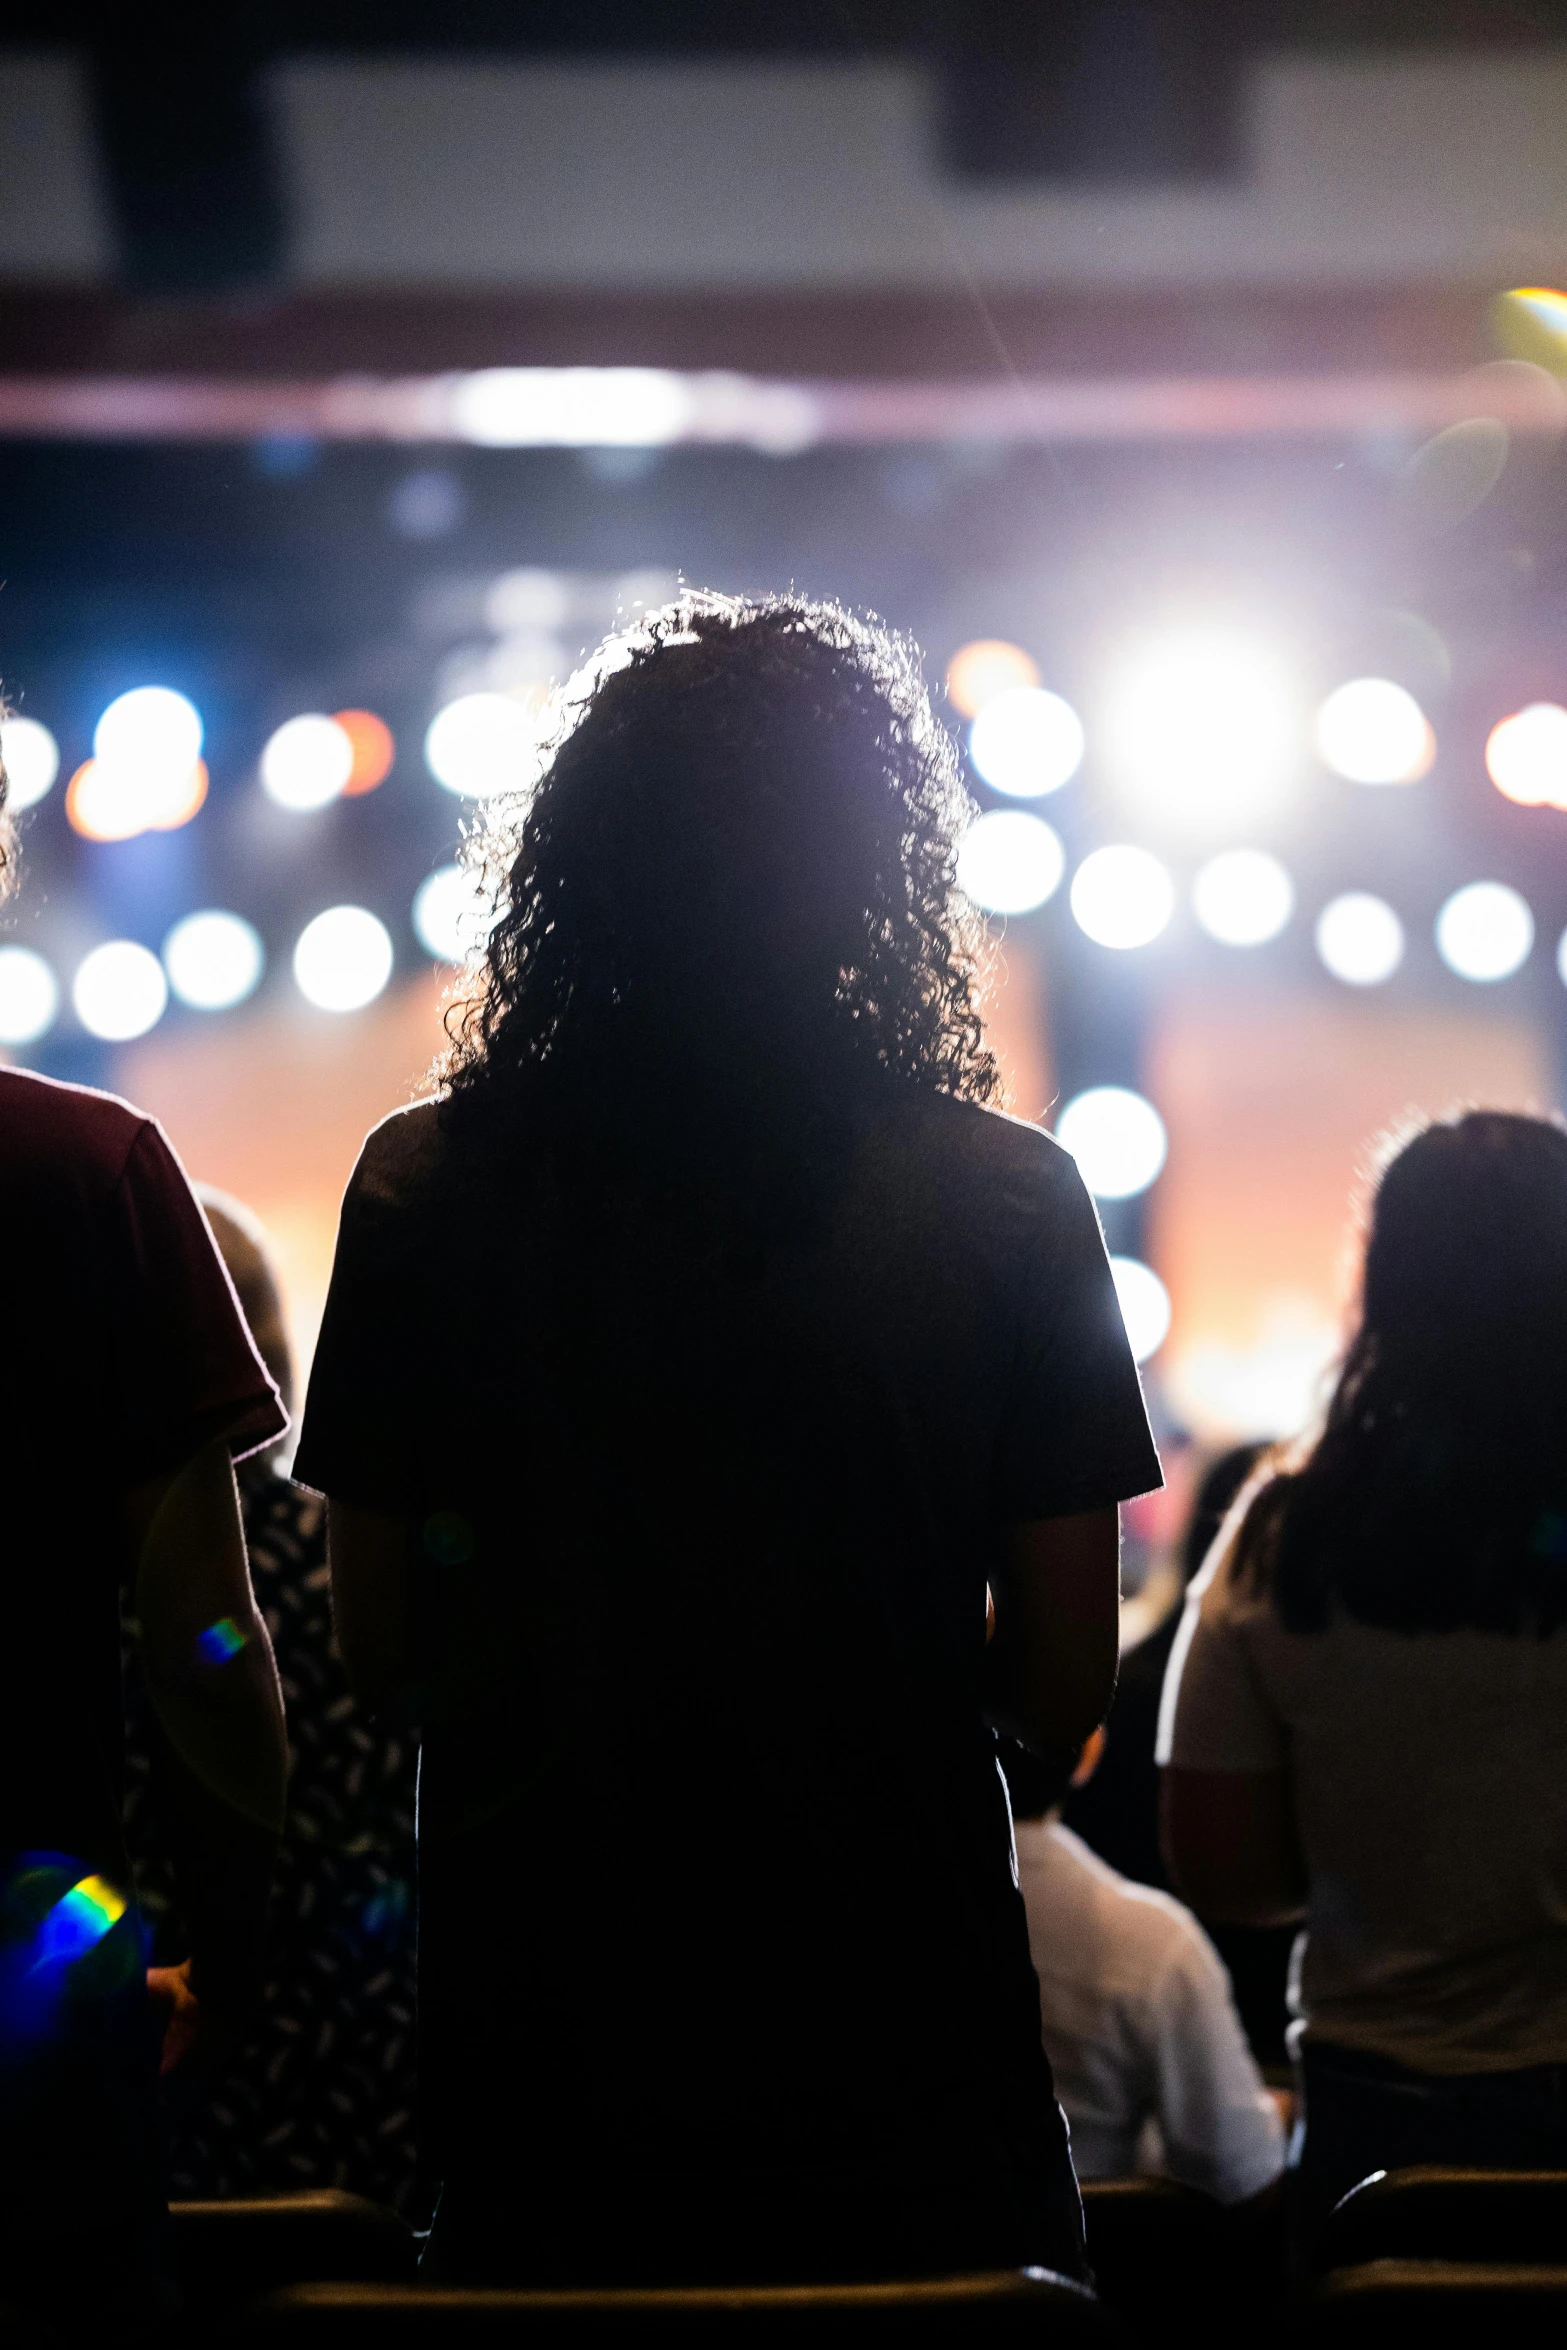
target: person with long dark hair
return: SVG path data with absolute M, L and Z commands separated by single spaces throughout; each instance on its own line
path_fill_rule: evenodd
M 1388 1163 L 1375 1195 L 1365 1253 L 1362 1314 L 1320 1434 L 1303 1456 L 1246 1493 L 1191 1596 L 1170 1669 L 1161 1731 L 1167 1848 L 1178 1885 L 1203 1916 L 1260 1923 L 1304 1916 L 1306 1931 L 1297 2002 L 1305 2117 L 1300 2186 L 1307 2223 L 1369 2170 L 1431 2160 L 1502 2166 L 1567 2166 L 1567 1130 L 1538 1117 L 1474 1111 L 1420 1131 Z
M 1069 1158 L 1041 1133 L 992 1112 L 1000 1081 L 981 1031 L 975 933 L 953 878 L 967 795 L 909 644 L 833 605 L 692 595 L 630 628 L 569 688 L 538 780 L 493 819 L 489 862 L 501 908 L 437 1098 L 376 1129 L 350 1187 L 295 1473 L 326 1493 L 339 1641 L 362 1695 L 420 1721 L 420 2080 L 432 2172 L 445 2180 L 428 2259 L 445 2277 L 647 2281 L 866 2275 L 1036 2262 L 1081 2273 L 1080 2212 L 1046 2062 L 989 1716 L 1039 1738 L 1085 1737 L 1109 1702 L 1116 1649 L 1117 1503 L 1159 1478 L 1094 1211 Z

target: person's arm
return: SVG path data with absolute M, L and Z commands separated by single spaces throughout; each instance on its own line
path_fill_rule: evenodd
M 335 1633 L 355 1696 L 372 1713 L 406 1713 L 416 1710 L 421 1671 L 417 1626 L 415 1548 L 411 1526 L 404 1519 L 329 1499 L 328 1542 Z
M 1146 2014 L 1153 2044 L 1148 2051 L 1159 2130 L 1169 2174 L 1233 2207 L 1247 2205 L 1273 2188 L 1285 2165 L 1284 2131 L 1278 2108 L 1264 2086 L 1244 2034 L 1223 1964 L 1194 1920 L 1172 1918 L 1166 1958 L 1151 1985 Z
M 1275 1926 L 1296 1922 L 1304 1913 L 1308 1882 L 1298 1835 L 1288 1768 L 1234 1771 L 1174 1767 L 1164 1769 L 1160 1793 L 1161 1847 L 1173 1886 L 1200 1916 L 1216 1924 Z
M 1118 1652 L 1119 1520 L 1114 1505 L 1069 1516 L 1038 1520 L 1011 1527 L 1003 1537 L 1003 1597 L 996 1611 L 995 1635 L 987 1651 L 988 1707 L 996 1725 L 1031 1746 L 1080 1745 L 1103 1720 L 1114 1692 Z
M 284 1810 L 287 1760 L 283 1708 L 267 1629 L 255 1605 L 228 1445 L 218 1438 L 176 1472 L 144 1483 L 126 1495 L 122 1510 L 144 1677 L 160 1735 L 157 1763 L 165 1782 L 177 1881 L 192 1940 L 187 1967 L 153 1970 L 149 1987 L 169 2012 L 165 2067 L 196 2046 L 217 2046 L 258 1987 L 271 1870 Z

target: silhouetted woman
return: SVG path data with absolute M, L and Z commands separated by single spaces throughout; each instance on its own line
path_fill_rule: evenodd
M 499 817 L 492 853 L 504 905 L 438 1101 L 397 1116 L 372 1134 L 348 1194 L 297 1474 L 327 1492 L 339 1638 L 362 1692 L 420 1718 L 421 2073 L 442 2199 L 431 2260 L 447 2276 L 630 2279 L 859 2274 L 1081 2258 L 1075 2192 L 1047 2070 L 984 1694 L 986 1579 L 999 1593 L 990 1706 L 1038 1736 L 1083 1736 L 1108 1703 L 1116 1645 L 1116 1503 L 1158 1477 L 1093 1209 L 1066 1154 L 983 1105 L 997 1093 L 952 866 L 967 801 L 908 645 L 830 606 L 692 597 L 634 627 L 572 685 L 538 786 Z
M 1180 1885 L 1205 1916 L 1257 1922 L 1303 1914 L 1304 2205 L 1310 2218 L 1372 2169 L 1435 2160 L 1498 2166 L 1567 2166 L 1567 1131 L 1537 1118 L 1476 1111 L 1419 1133 L 1389 1163 L 1376 1194 L 1365 1257 L 1363 1315 L 1321 1434 L 1302 1464 L 1255 1491 L 1193 1590 L 1167 1682 L 1162 1732 L 1168 1849 Z

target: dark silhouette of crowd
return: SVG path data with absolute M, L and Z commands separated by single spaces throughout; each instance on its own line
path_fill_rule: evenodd
M 1567 1132 L 1550 1119 L 1472 1110 L 1422 1128 L 1388 1155 L 1368 1217 L 1360 1320 L 1318 1433 L 1212 1463 L 1186 1541 L 1184 1600 L 1118 1667 L 1118 1506 L 1161 1478 L 1093 1204 L 1066 1152 L 1010 1116 L 980 1018 L 989 943 L 953 882 L 967 796 L 911 644 L 833 604 L 689 595 L 615 638 L 562 702 L 537 785 L 493 807 L 477 849 L 499 912 L 432 1094 L 371 1133 L 350 1184 L 291 1476 L 292 1371 L 265 1236 L 239 1203 L 193 1190 L 157 1124 L 114 1097 L 0 1068 L 10 1465 L 0 1542 L 0 2297 L 59 2333 L 154 2334 L 181 2310 L 168 2203 L 316 2189 L 367 2194 L 418 2228 L 426 2283 L 561 2287 L 813 2283 L 1035 2268 L 1092 2279 L 1077 2180 L 1162 2175 L 1239 2214 L 1287 2213 L 1301 2262 L 1337 2200 L 1368 2173 L 1425 2162 L 1567 2170 Z

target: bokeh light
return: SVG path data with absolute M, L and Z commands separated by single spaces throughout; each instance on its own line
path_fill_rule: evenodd
M 61 760 L 58 744 L 49 729 L 36 719 L 24 716 L 9 716 L 0 721 L 0 756 L 8 781 L 7 804 L 12 811 L 19 811 L 37 803 L 46 795 L 57 777 Z
M 67 820 L 83 837 L 102 842 L 125 840 L 149 829 L 171 830 L 189 821 L 205 803 L 209 778 L 201 753 L 204 732 L 201 714 L 186 696 L 163 686 L 145 686 L 120 695 L 102 712 L 93 735 L 93 757 L 75 771 L 66 792 Z
M 361 796 L 377 788 L 390 773 L 395 761 L 395 740 L 389 725 L 375 713 L 360 709 L 344 709 L 333 714 L 333 722 L 348 738 L 352 751 L 352 766 L 342 792 L 346 798 Z
M 49 963 L 35 950 L 16 944 L 0 945 L 0 1046 L 17 1047 L 32 1043 L 48 1031 L 57 1016 L 60 998 L 59 984 Z
M 383 991 L 391 975 L 395 955 L 388 930 L 373 913 L 359 906 L 341 905 L 323 911 L 307 925 L 296 943 L 293 959 L 294 976 L 302 994 L 319 1009 L 342 1013 L 365 1007 Z
M 987 701 L 970 729 L 969 749 L 974 768 L 992 788 L 1012 797 L 1040 797 L 1063 786 L 1080 766 L 1085 746 L 1084 730 L 1076 713 L 1063 698 L 1042 688 L 1018 686 L 1005 690 Z
M 1397 913 L 1385 900 L 1367 892 L 1349 892 L 1336 897 L 1321 912 L 1314 932 L 1317 951 L 1328 972 L 1346 984 L 1366 987 L 1387 981 L 1402 960 L 1405 934 Z
M 1170 876 L 1163 864 L 1146 849 L 1124 844 L 1100 848 L 1083 860 L 1073 878 L 1070 896 L 1071 910 L 1080 928 L 1100 945 L 1120 950 L 1134 949 L 1153 941 L 1166 927 L 1174 910 L 1175 892 Z
M 971 824 L 958 851 L 957 880 L 968 896 L 985 911 L 1002 915 L 1026 913 L 1045 903 L 1058 887 L 1064 871 L 1064 851 L 1057 833 L 1039 818 L 1021 811 L 1004 810 L 984 813 Z
M 1141 1260 L 1126 1256 L 1110 1256 L 1110 1268 L 1129 1343 L 1135 1361 L 1140 1364 L 1150 1358 L 1164 1342 L 1171 1325 L 1171 1301 L 1161 1278 Z
M 1163 1122 L 1153 1104 L 1132 1089 L 1100 1085 L 1075 1096 L 1060 1113 L 1055 1129 L 1056 1139 L 1071 1153 L 1089 1190 L 1100 1198 L 1119 1199 L 1139 1195 L 1155 1180 L 1164 1165 L 1168 1142 Z
M 1440 957 L 1456 975 L 1474 982 L 1495 982 L 1514 974 L 1528 958 L 1534 939 L 1534 920 L 1528 903 L 1515 889 L 1494 881 L 1478 881 L 1459 889 L 1446 900 L 1436 917 L 1435 936 Z
M 1262 850 L 1237 849 L 1220 853 L 1201 868 L 1193 883 L 1193 908 L 1200 926 L 1214 939 L 1229 946 L 1248 947 L 1263 944 L 1278 936 L 1289 923 L 1294 907 L 1294 887 L 1288 871 L 1277 858 Z
M 1154 814 L 1197 826 L 1248 820 L 1279 803 L 1299 766 L 1300 717 L 1295 693 L 1284 667 L 1264 644 L 1204 630 L 1160 639 L 1127 656 L 1106 711 L 1105 744 L 1110 764 L 1139 805 Z
M 485 368 L 458 378 L 452 393 L 451 418 L 460 437 L 482 446 L 657 447 L 679 440 L 692 418 L 692 389 L 680 375 L 665 370 L 631 367 Z
M 343 793 L 352 775 L 355 757 L 353 739 L 336 720 L 318 712 L 294 716 L 275 729 L 262 750 L 259 768 L 263 791 L 279 806 L 299 813 L 324 807 Z
M 1036 687 L 1040 681 L 1037 665 L 1022 648 L 1005 640 L 987 639 L 970 642 L 961 647 L 948 664 L 945 681 L 948 699 L 959 714 L 968 719 L 975 719 L 988 703 L 1007 691 Z
M 232 912 L 212 908 L 190 914 L 174 925 L 163 942 L 162 959 L 173 992 L 182 1003 L 204 1011 L 230 1008 L 250 996 L 263 974 L 265 956 L 261 939 L 251 924 Z
M 1428 773 L 1436 753 L 1436 737 L 1418 702 L 1405 688 L 1386 678 L 1362 677 L 1345 683 L 1328 695 L 1318 710 L 1314 731 L 1318 752 L 1329 769 L 1352 781 L 1370 785 L 1408 783 Z
M 1485 755 L 1487 770 L 1495 786 L 1503 795 L 1521 806 L 1546 805 L 1567 810 L 1567 708 L 1548 702 L 1530 704 L 1499 722 L 1488 736 Z
M 146 686 L 124 693 L 111 702 L 100 717 L 93 736 L 93 754 L 100 762 L 129 774 L 160 777 L 188 775 L 202 751 L 204 731 L 200 714 L 186 696 L 164 686 Z
M 522 703 L 503 693 L 482 691 L 461 695 L 438 712 L 426 732 L 424 751 L 429 771 L 443 787 L 462 796 L 479 797 L 527 788 L 535 778 L 537 763 L 537 719 Z
M 421 944 L 435 960 L 459 964 L 483 951 L 494 912 L 481 882 L 463 867 L 452 863 L 431 873 L 420 885 L 412 905 L 412 925 Z
M 88 954 L 78 968 L 72 985 L 72 1000 L 79 1021 L 91 1034 L 107 1042 L 125 1042 L 143 1035 L 156 1025 L 168 1004 L 168 984 L 160 959 L 143 946 L 127 939 L 103 943 Z

